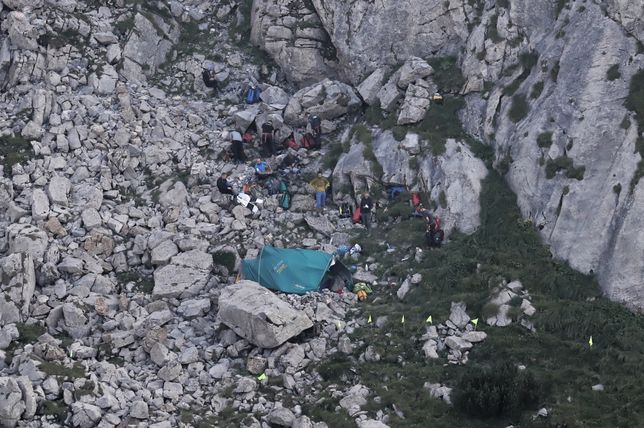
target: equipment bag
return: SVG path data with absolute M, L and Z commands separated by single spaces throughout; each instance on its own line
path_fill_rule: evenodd
M 299 150 L 300 149 L 300 145 L 298 144 L 297 143 L 293 137 L 286 139 L 283 143 L 284 148 L 291 148 L 295 150 Z
M 279 191 L 280 193 L 284 193 L 288 192 L 288 185 L 286 181 L 282 180 L 280 180 L 279 183 Z
M 353 213 L 352 219 L 353 223 L 359 223 L 361 220 L 361 211 L 360 207 L 356 207 L 356 208 Z
M 286 193 L 283 193 L 280 199 L 280 207 L 285 210 L 286 210 L 290 209 L 291 205 L 291 196 L 288 192 L 284 192 Z
M 348 218 L 352 217 L 352 213 L 350 204 L 348 203 L 341 203 L 338 208 L 340 218 Z
M 413 192 L 411 195 L 411 201 L 413 206 L 416 207 L 421 203 L 420 197 L 418 193 L 417 192 Z
M 261 89 L 257 87 L 252 87 L 252 86 L 248 88 L 246 95 L 246 103 L 249 104 L 253 104 L 259 102 L 260 100 Z
M 302 137 L 301 142 L 301 147 L 302 147 L 308 150 L 315 148 L 316 145 L 315 140 L 312 134 L 308 133 L 307 133 Z

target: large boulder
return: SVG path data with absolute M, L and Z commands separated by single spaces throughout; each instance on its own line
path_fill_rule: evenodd
M 25 316 L 28 314 L 30 302 L 35 290 L 36 281 L 34 265 L 32 256 L 28 253 L 17 253 L 0 260 L 0 288 L 5 296 L 18 307 Z
M 211 255 L 199 250 L 192 250 L 172 257 L 169 264 L 154 271 L 154 288 L 152 293 L 154 297 L 158 298 L 167 297 L 179 297 L 184 298 L 196 296 L 207 285 L 213 265 L 213 259 Z
M 335 61 L 333 57 L 333 46 L 312 4 L 308 2 L 294 2 L 290 0 L 274 0 L 269 2 L 254 1 L 251 16 L 251 42 L 269 53 L 280 67 L 285 70 L 289 80 L 304 85 L 319 81 L 322 76 L 332 78 L 336 77 L 335 66 Z
M 149 12 L 147 13 L 135 13 L 133 30 L 128 33 L 128 38 L 122 53 L 123 63 L 122 74 L 126 79 L 137 82 L 146 81 L 146 75 L 153 75 L 161 65 L 165 63 L 174 46 L 179 40 L 180 33 L 178 24 L 171 18 L 165 18 Z
M 401 107 L 397 122 L 398 125 L 410 124 L 420 122 L 424 117 L 430 105 L 431 88 L 429 84 L 421 80 L 416 84 L 408 84 L 404 100 Z
M 36 409 L 36 401 L 31 382 L 28 377 L 24 376 L 18 377 L 0 377 L 0 426 L 12 428 L 16 426 L 19 421 L 29 420 L 35 415 Z
M 35 261 L 42 261 L 45 252 L 48 246 L 48 238 L 46 232 L 35 226 L 28 224 L 12 224 L 7 228 L 7 232 L 9 247 L 9 253 L 26 253 L 31 255 Z
M 357 88 L 358 92 L 366 104 L 371 105 L 375 104 L 378 100 L 378 94 L 383 85 L 386 74 L 386 68 L 378 68 L 365 79 Z
M 160 185 L 159 190 L 160 194 L 159 199 L 159 203 L 164 207 L 175 207 L 185 205 L 188 195 L 187 189 L 182 181 L 172 179 L 168 179 Z
M 46 194 L 43 190 L 39 189 L 35 189 L 32 193 L 31 204 L 32 217 L 36 220 L 43 220 L 47 218 L 50 211 L 50 207 L 49 200 Z
M 221 321 L 239 335 L 255 345 L 264 348 L 275 348 L 314 325 L 304 312 L 298 311 L 288 304 L 277 297 L 272 292 L 253 281 L 245 280 L 222 289 L 219 299 L 219 309 L 218 316 Z
M 64 206 L 68 206 L 68 195 L 71 188 L 71 184 L 70 180 L 64 177 L 59 176 L 55 176 L 50 179 L 50 182 L 48 188 L 49 197 L 52 203 L 57 204 Z
M 352 87 L 344 83 L 326 79 L 318 83 L 302 89 L 294 94 L 286 108 L 284 115 L 284 119 L 286 123 L 291 125 L 302 126 L 306 124 L 308 115 L 317 115 L 322 119 L 331 120 L 337 118 L 350 112 L 356 111 L 361 107 L 362 103 Z

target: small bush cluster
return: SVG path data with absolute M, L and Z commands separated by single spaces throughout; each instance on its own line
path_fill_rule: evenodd
M 622 76 L 619 70 L 619 64 L 613 64 L 607 71 L 607 78 L 609 81 L 613 81 L 618 79 Z
M 549 159 L 546 163 L 546 177 L 550 179 L 554 178 L 558 171 L 564 170 L 567 177 L 579 180 L 583 180 L 585 172 L 585 166 L 575 167 L 572 159 L 566 156 L 561 156 L 555 159 Z
M 542 81 L 537 81 L 533 86 L 531 91 L 530 96 L 531 99 L 535 99 L 539 98 L 543 90 L 544 86 L 544 82 Z
M 454 391 L 454 405 L 470 416 L 487 418 L 515 414 L 525 409 L 532 408 L 537 405 L 541 392 L 541 386 L 530 372 L 520 371 L 513 365 L 509 363 L 502 363 L 488 369 L 480 370 L 471 369 L 463 375 Z
M 538 135 L 537 140 L 537 145 L 541 148 L 549 148 L 552 144 L 552 132 L 543 132 Z
M 524 95 L 515 95 L 512 99 L 512 104 L 509 110 L 508 115 L 511 121 L 515 123 L 519 122 L 526 117 L 530 109 L 529 105 Z

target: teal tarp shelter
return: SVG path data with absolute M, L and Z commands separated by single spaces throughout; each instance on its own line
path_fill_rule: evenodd
M 352 281 L 350 271 L 338 261 L 334 261 L 333 255 L 320 251 L 300 249 L 281 249 L 270 246 L 264 246 L 256 259 L 242 261 L 243 278 L 254 281 L 267 288 L 288 293 L 303 294 L 313 291 L 317 291 L 323 288 L 330 288 L 334 289 L 341 285 L 352 289 Z

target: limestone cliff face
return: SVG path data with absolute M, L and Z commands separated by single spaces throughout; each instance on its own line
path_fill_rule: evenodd
M 448 1 L 394 0 L 370 1 L 311 0 L 309 8 L 313 8 L 336 50 L 337 62 L 332 66 L 340 78 L 357 86 L 374 70 L 399 65 L 411 56 L 429 59 L 436 56 L 457 55 L 466 82 L 461 91 L 467 101 L 461 118 L 468 132 L 495 148 L 498 165 L 509 165 L 506 178 L 518 197 L 519 206 L 525 217 L 534 221 L 555 256 L 569 261 L 573 267 L 583 272 L 594 272 L 609 297 L 635 307 L 644 307 L 644 184 L 632 181 L 642 157 L 635 149 L 639 131 L 635 115 L 623 106 L 632 76 L 644 66 L 644 56 L 638 46 L 644 38 L 644 3 L 630 0 L 552 2 L 524 0 L 498 1 Z M 278 60 L 287 73 L 298 74 L 297 64 Z M 255 1 L 263 7 L 283 0 Z M 426 173 L 424 163 L 420 163 L 421 174 Z

